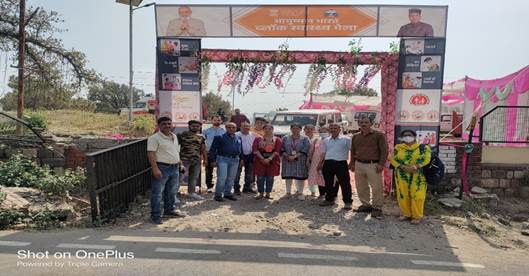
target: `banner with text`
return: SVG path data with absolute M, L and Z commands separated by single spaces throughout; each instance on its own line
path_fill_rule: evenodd
M 261 5 L 257 6 L 245 5 L 156 5 L 156 12 L 157 37 L 354 37 L 444 37 L 446 32 L 447 6 L 388 6 L 366 5 Z

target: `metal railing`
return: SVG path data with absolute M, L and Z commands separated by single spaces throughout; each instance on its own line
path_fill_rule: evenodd
M 480 118 L 479 135 L 481 143 L 529 143 L 529 106 L 496 106 L 485 114 Z
M 136 195 L 143 194 L 150 188 L 151 172 L 146 150 L 147 144 L 147 139 L 142 139 L 85 155 L 86 156 L 86 162 L 88 185 L 90 196 L 92 222 L 95 223 L 113 218 L 124 212 L 128 209 L 130 203 L 136 200 Z

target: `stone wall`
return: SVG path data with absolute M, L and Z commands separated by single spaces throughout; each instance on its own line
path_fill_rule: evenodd
M 529 164 L 525 165 L 497 164 L 482 164 L 481 169 L 481 187 L 489 190 L 492 192 L 497 194 L 501 197 L 514 197 L 529 198 Z

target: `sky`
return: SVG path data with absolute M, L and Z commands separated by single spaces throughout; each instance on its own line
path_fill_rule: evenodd
M 186 4 L 357 4 L 448 5 L 447 41 L 444 76 L 445 82 L 456 80 L 467 75 L 477 79 L 488 79 L 499 78 L 529 65 L 529 36 L 526 29 L 529 24 L 529 0 L 505 0 L 501 1 L 487 0 L 422 0 L 393 1 L 389 0 L 365 1 L 307 1 L 288 0 L 284 1 L 256 1 L 252 0 L 236 1 L 199 1 L 187 0 Z M 128 6 L 116 3 L 112 0 L 27 0 L 27 6 L 38 6 L 59 12 L 64 20 L 61 27 L 67 30 L 58 34 L 67 48 L 75 48 L 85 53 L 90 66 L 109 79 L 121 83 L 128 83 Z M 148 93 L 154 92 L 155 50 L 156 45 L 154 7 L 148 7 L 134 12 L 134 85 Z M 288 39 L 264 38 L 206 38 L 202 40 L 202 48 L 253 49 L 275 50 L 281 44 L 287 41 L 291 50 L 314 50 L 345 51 L 350 38 L 292 38 Z M 295 76 L 286 88 L 280 91 L 273 89 L 255 90 L 245 96 L 235 94 L 235 106 L 248 113 L 269 111 L 279 107 L 296 109 L 305 99 L 303 86 L 307 72 L 307 66 L 298 66 Z M 390 42 L 397 39 L 385 38 L 362 38 L 363 51 L 387 51 Z M 209 83 L 210 89 L 215 90 L 216 82 L 215 72 L 222 74 L 224 70 L 224 64 L 214 64 Z M 4 70 L 5 62 L 5 53 L 0 53 L 0 93 L 5 90 Z M 183 1 L 169 0 L 157 0 L 156 4 L 181 4 Z M 227 89 L 220 92 L 221 96 L 231 102 L 231 97 Z M 375 89 L 379 87 L 380 78 L 375 78 L 370 85 Z M 331 86 L 329 82 L 323 85 L 322 91 Z M 143 0 L 144 5 L 153 1 Z M 8 69 L 8 75 L 16 72 Z

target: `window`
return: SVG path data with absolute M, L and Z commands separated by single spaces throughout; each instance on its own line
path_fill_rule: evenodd
M 317 115 L 299 114 L 276 114 L 272 122 L 272 125 L 285 126 L 289 126 L 295 123 L 301 124 L 303 126 L 309 124 L 315 125 L 317 120 Z

